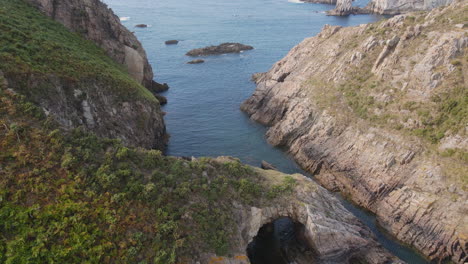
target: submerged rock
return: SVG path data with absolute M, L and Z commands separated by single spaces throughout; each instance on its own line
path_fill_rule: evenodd
M 203 48 L 195 49 L 192 50 L 186 53 L 187 56 L 200 56 L 217 55 L 231 53 L 240 53 L 241 51 L 248 50 L 252 50 L 253 48 L 252 46 L 240 44 L 241 43 L 223 43 L 217 46 L 211 46 Z
M 169 40 L 164 42 L 166 43 L 164 44 L 169 45 L 176 45 L 180 42 L 177 40 Z
M 205 61 L 201 59 L 198 59 L 194 60 L 187 62 L 187 64 L 200 64 L 205 62 Z
M 140 28 L 145 28 L 149 26 L 145 24 L 138 24 L 136 25 L 135 26 L 135 27 Z
M 277 168 L 273 165 L 263 160 L 261 163 L 261 168 L 265 170 L 277 170 Z

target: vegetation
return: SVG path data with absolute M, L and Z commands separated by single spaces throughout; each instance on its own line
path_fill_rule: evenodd
M 123 67 L 107 56 L 103 50 L 90 41 L 85 40 L 77 33 L 70 32 L 62 25 L 48 18 L 22 0 L 0 0 L 0 69 L 8 76 L 17 80 L 19 88 L 31 95 L 41 95 L 54 90 L 49 79 L 58 78 L 64 83 L 86 84 L 88 82 L 99 83 L 103 87 L 109 87 L 119 98 L 139 97 L 155 102 L 154 96 L 146 89 L 131 78 Z M 34 83 L 40 83 L 32 88 L 30 78 L 34 78 Z
M 117 140 L 102 139 L 79 130 L 65 133 L 57 129 L 52 121 L 46 118 L 41 111 L 22 96 L 2 87 L 0 91 L 0 185 L 0 263 L 173 263 L 181 256 L 192 256 L 194 252 L 215 252 L 223 256 L 230 248 L 230 236 L 236 231 L 232 215 L 232 200 L 248 205 L 257 205 L 290 190 L 293 183 L 290 179 L 285 179 L 285 183 L 271 188 L 250 168 L 234 160 L 218 161 L 206 158 L 191 161 L 162 155 L 159 151 L 126 148 Z

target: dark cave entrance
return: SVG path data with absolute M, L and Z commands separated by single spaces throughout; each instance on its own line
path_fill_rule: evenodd
M 257 234 L 247 248 L 247 254 L 251 263 L 254 264 L 287 264 L 291 263 L 302 264 L 316 263 L 316 254 L 315 254 L 307 236 L 306 229 L 304 225 L 287 217 L 282 217 L 261 227 Z

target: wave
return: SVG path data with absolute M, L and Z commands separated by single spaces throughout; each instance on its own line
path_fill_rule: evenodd
M 303 1 L 299 0 L 288 0 L 288 2 L 293 3 L 299 3 L 297 4 L 301 3 L 305 3 Z
M 120 17 L 120 21 L 129 21 L 130 19 L 130 17 Z

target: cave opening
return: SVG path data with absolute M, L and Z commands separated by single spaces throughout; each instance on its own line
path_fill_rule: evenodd
M 304 225 L 287 217 L 282 217 L 262 226 L 247 248 L 247 256 L 252 264 L 288 264 L 292 263 L 299 264 L 305 264 L 316 263 L 316 255 L 311 244 Z

